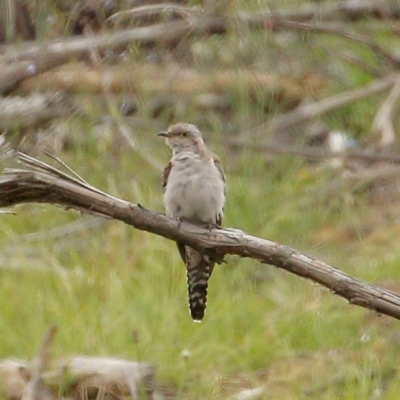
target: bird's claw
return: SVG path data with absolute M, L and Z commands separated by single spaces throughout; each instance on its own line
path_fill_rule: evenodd
M 180 229 L 183 221 L 182 220 L 180 217 L 176 217 L 175 220 L 177 221 L 178 229 Z
M 204 227 L 210 231 L 212 231 L 214 229 L 220 229 L 221 227 L 221 226 L 215 223 L 209 223 L 211 224 L 206 224 Z

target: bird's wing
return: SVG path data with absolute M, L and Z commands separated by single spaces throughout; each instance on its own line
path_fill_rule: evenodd
M 220 174 L 220 176 L 223 181 L 226 187 L 226 180 L 223 167 L 221 161 L 217 155 L 215 154 L 212 155 L 214 163 L 214 164 Z
M 168 182 L 168 178 L 172 168 L 172 162 L 170 161 L 165 168 L 162 174 L 162 185 L 165 192 L 166 188 Z
M 212 154 L 212 159 L 213 157 L 214 164 L 218 171 L 222 180 L 223 180 L 224 184 L 224 197 L 226 194 L 226 179 L 223 167 L 221 161 L 217 155 L 216 154 Z M 222 215 L 218 214 L 216 220 L 217 225 L 221 226 L 222 222 Z

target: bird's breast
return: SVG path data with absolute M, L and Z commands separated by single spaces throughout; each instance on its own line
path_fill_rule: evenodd
M 183 158 L 175 162 L 171 170 L 164 195 L 164 202 L 167 213 L 170 217 L 178 217 L 194 223 L 216 223 L 217 216 L 222 214 L 225 200 L 224 187 L 224 183 L 219 172 L 211 159 L 206 161 L 190 158 Z

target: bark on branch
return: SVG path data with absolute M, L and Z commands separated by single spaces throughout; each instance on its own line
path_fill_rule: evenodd
M 138 229 L 159 235 L 171 240 L 183 242 L 197 249 L 205 249 L 221 257 L 228 254 L 252 258 L 266 264 L 270 264 L 294 274 L 315 281 L 328 288 L 331 292 L 348 300 L 350 304 L 358 305 L 400 320 L 400 297 L 394 293 L 356 279 L 320 261 L 287 246 L 264 239 L 256 237 L 235 229 L 215 229 L 211 230 L 185 223 L 180 223 L 163 215 L 147 209 L 138 204 L 134 204 L 111 196 L 89 185 L 76 175 L 69 175 L 43 162 L 20 153 L 16 155 L 24 167 L 20 169 L 5 169 L 0 177 L 0 207 L 7 207 L 22 203 L 32 202 L 56 204 L 109 218 L 117 219 Z

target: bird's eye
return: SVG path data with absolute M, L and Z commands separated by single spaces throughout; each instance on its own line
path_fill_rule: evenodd
M 183 137 L 187 137 L 188 136 L 188 132 L 184 131 L 182 132 L 181 133 L 182 138 Z

